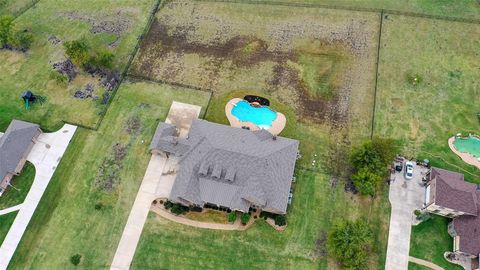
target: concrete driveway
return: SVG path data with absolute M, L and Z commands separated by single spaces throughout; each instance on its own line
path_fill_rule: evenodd
M 111 270 L 125 270 L 129 269 L 134 257 L 137 246 L 153 200 L 160 198 L 168 198 L 174 182 L 175 174 L 176 159 L 163 157 L 159 155 L 154 154 L 151 158 L 138 193 L 129 215 L 128 219 L 111 265 Z M 198 118 L 202 107 L 194 105 L 177 102 L 173 101 L 165 122 L 175 125 L 179 130 L 179 137 L 184 139 L 187 135 L 193 119 Z
M 390 184 L 389 199 L 392 207 L 391 212 L 386 263 L 385 270 L 406 270 L 408 269 L 411 228 L 415 221 L 414 210 L 422 208 L 424 201 L 424 187 L 421 186 L 422 178 L 428 170 L 427 168 L 414 165 L 414 178 L 410 180 L 405 179 L 403 172 L 392 175 L 395 180 Z
M 0 270 L 6 269 L 26 229 L 28 224 L 44 193 L 76 130 L 76 126 L 65 124 L 59 131 L 52 133 L 44 133 L 39 136 L 38 141 L 34 146 L 27 158 L 35 167 L 35 176 L 34 181 L 6 237 L 0 248 Z

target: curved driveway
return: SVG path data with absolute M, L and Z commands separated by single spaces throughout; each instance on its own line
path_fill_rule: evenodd
M 27 158 L 35 167 L 36 172 L 34 181 L 9 231 L 0 248 L 0 270 L 6 269 L 18 245 L 37 206 L 67 148 L 76 130 L 76 126 L 65 124 L 59 131 L 52 133 L 44 133 L 39 136 L 38 141 L 34 146 Z

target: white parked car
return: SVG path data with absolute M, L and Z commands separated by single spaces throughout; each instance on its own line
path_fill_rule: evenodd
M 413 175 L 414 163 L 410 161 L 407 161 L 405 164 L 405 178 L 408 179 L 412 179 L 413 177 Z

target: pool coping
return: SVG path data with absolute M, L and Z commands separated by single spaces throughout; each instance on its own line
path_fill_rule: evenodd
M 452 137 L 448 139 L 448 144 L 451 150 L 457 155 L 465 162 L 470 165 L 477 167 L 479 170 L 480 168 L 480 160 L 471 154 L 463 152 L 460 152 L 454 145 L 454 143 L 455 139 L 459 136 L 452 136 Z
M 229 122 L 231 126 L 241 128 L 245 126 L 249 128 L 253 131 L 260 130 L 260 127 L 253 123 L 249 121 L 241 121 L 231 113 L 234 105 L 238 102 L 244 100 L 240 98 L 234 98 L 229 100 L 225 106 L 225 113 Z M 285 115 L 277 111 L 275 111 L 277 115 L 276 119 L 272 123 L 271 127 L 269 129 L 265 129 L 271 133 L 271 134 L 276 135 L 280 134 L 285 127 L 286 123 L 286 119 Z

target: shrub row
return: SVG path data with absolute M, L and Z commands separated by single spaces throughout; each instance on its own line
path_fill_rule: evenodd
M 33 41 L 33 35 L 26 30 L 14 30 L 13 17 L 9 16 L 2 16 L 0 19 L 0 48 L 4 49 L 3 48 L 15 50 L 25 51 L 29 49 Z
M 275 221 L 275 225 L 279 226 L 283 226 L 286 225 L 286 217 L 285 215 L 281 215 L 268 212 L 264 211 L 263 210 L 260 214 L 260 217 L 265 219 L 266 220 L 267 218 L 271 218 Z
M 113 63 L 114 55 L 106 50 L 95 50 L 88 44 L 86 40 L 82 38 L 78 40 L 68 41 L 64 43 L 65 52 L 72 62 L 84 68 L 85 70 L 90 71 L 101 69 L 112 69 Z
M 189 212 L 189 207 L 176 203 L 174 203 L 170 201 L 166 201 L 164 205 L 165 209 L 170 210 L 170 212 L 176 215 L 181 215 L 185 213 Z

